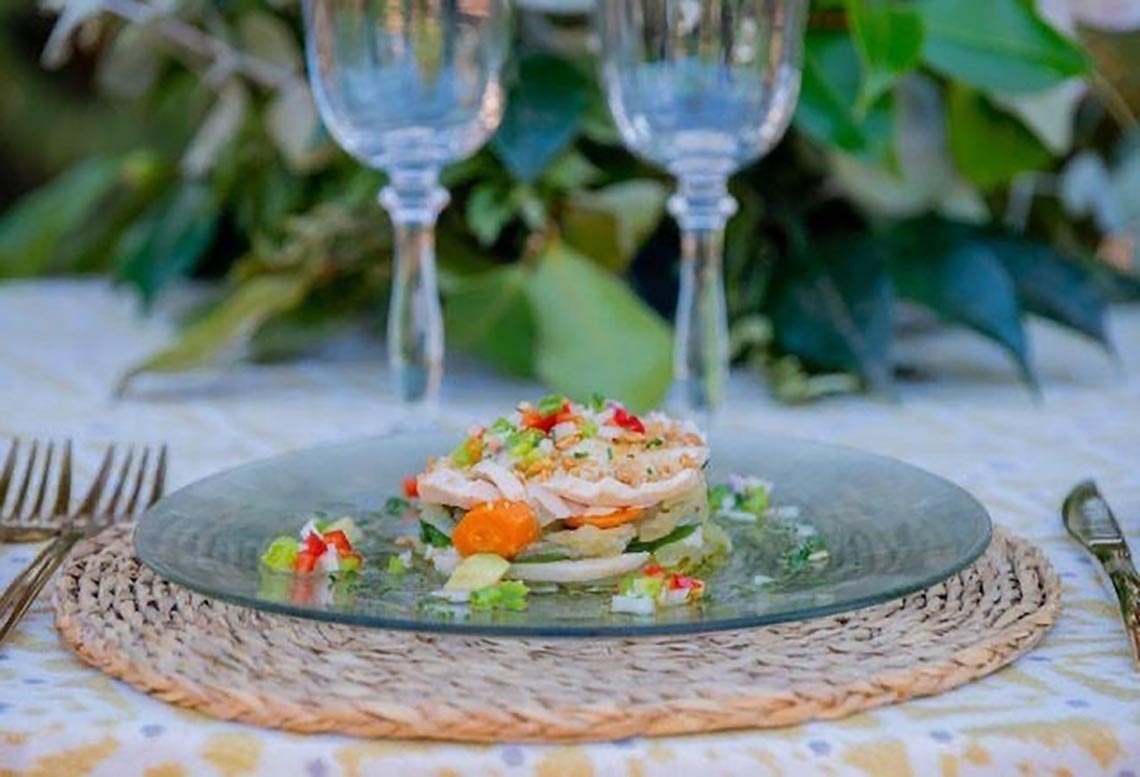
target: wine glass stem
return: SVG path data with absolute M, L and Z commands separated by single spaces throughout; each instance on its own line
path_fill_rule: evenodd
M 728 218 L 735 212 L 735 202 L 727 192 L 727 181 L 722 177 L 692 177 L 681 179 L 678 194 L 671 199 L 669 206 L 682 231 L 682 252 L 679 297 L 676 318 L 672 404 L 675 411 L 708 427 L 716 410 L 723 405 L 729 368 L 729 347 L 728 318 L 722 269 L 724 232 Z
M 393 221 L 395 237 L 395 260 L 387 329 L 388 357 L 396 394 L 403 402 L 434 409 L 438 403 L 443 371 L 444 331 L 437 281 L 434 230 L 438 215 L 449 199 L 446 191 L 438 184 L 438 170 L 429 168 L 390 171 L 390 184 L 381 191 L 379 199 Z

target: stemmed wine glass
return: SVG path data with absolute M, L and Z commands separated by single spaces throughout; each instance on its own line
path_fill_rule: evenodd
M 437 217 L 450 198 L 438 181 L 441 167 L 474 153 L 497 129 L 505 106 L 500 74 L 509 46 L 510 25 L 508 0 L 305 0 L 304 9 L 309 75 L 316 104 L 332 137 L 349 153 L 368 166 L 386 171 L 389 181 L 378 197 L 394 223 L 395 260 L 387 330 L 388 358 L 400 399 L 430 409 L 437 401 L 442 378 L 444 338 L 435 267 L 434 230 Z
M 724 227 L 737 206 L 727 189 L 728 178 L 735 170 L 766 153 L 782 135 L 792 116 L 799 90 L 803 31 L 808 0 L 599 0 L 598 24 L 601 37 L 603 83 L 611 112 L 626 145 L 639 155 L 667 169 L 678 179 L 678 190 L 668 204 L 682 231 L 682 259 L 674 354 L 674 383 L 669 402 L 678 412 L 708 424 L 714 411 L 722 404 L 729 365 L 728 327 L 722 268 Z

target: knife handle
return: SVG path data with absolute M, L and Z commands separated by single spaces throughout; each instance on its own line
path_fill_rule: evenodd
M 1130 561 L 1122 558 L 1106 563 L 1105 567 L 1119 600 L 1121 613 L 1125 629 L 1130 639 L 1134 663 L 1140 668 L 1140 576 Z

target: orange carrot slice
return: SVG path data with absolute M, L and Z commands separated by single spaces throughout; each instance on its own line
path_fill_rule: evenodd
M 565 524 L 571 528 L 577 528 L 586 525 L 591 525 L 601 529 L 613 528 L 639 519 L 644 514 L 644 509 L 637 507 L 629 507 L 619 509 L 612 513 L 595 516 L 577 516 L 566 519 Z
M 455 527 L 452 539 L 457 552 L 464 557 L 479 553 L 491 553 L 510 559 L 539 538 L 540 527 L 533 511 L 526 503 L 504 500 L 498 500 L 477 505 L 465 514 Z

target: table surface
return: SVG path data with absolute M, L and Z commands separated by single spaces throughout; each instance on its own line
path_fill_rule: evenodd
M 739 428 L 849 444 L 901 458 L 955 481 L 980 498 L 996 521 L 1041 544 L 1064 581 L 1064 609 L 1059 622 L 1035 651 L 996 674 L 946 694 L 829 722 L 774 730 L 564 746 L 439 744 L 296 735 L 215 720 L 163 704 L 87 667 L 58 644 L 45 596 L 0 653 L 0 774 L 61 775 L 304 775 L 423 774 L 555 775 L 751 774 L 908 775 L 1140 775 L 1140 673 L 1132 668 L 1113 596 L 1098 569 L 1063 532 L 1057 511 L 1064 494 L 1078 479 L 1095 476 L 1130 536 L 1140 540 L 1140 308 L 1114 310 L 1110 323 L 1118 358 L 1048 324 L 1030 327 L 1043 390 L 1040 400 L 1017 383 L 1012 369 L 994 347 L 965 332 L 945 330 L 913 334 L 900 343 L 899 356 L 926 378 L 903 386 L 899 403 L 850 396 L 803 407 L 775 406 L 753 375 L 735 375 L 730 389 L 732 422 Z M 355 345 L 304 363 L 147 379 L 125 398 L 115 400 L 110 389 L 124 369 L 165 342 L 173 327 L 170 314 L 142 318 L 132 297 L 96 281 L 54 281 L 0 285 L 0 436 L 76 438 L 80 484 L 89 476 L 100 444 L 110 440 L 170 443 L 172 488 L 245 461 L 319 442 L 391 429 L 400 415 L 388 396 L 377 346 Z M 534 385 L 509 381 L 455 359 L 449 367 L 449 407 L 459 416 L 494 415 L 504 399 L 540 393 Z M 0 547 L 0 584 L 6 583 L 34 555 L 35 546 Z

